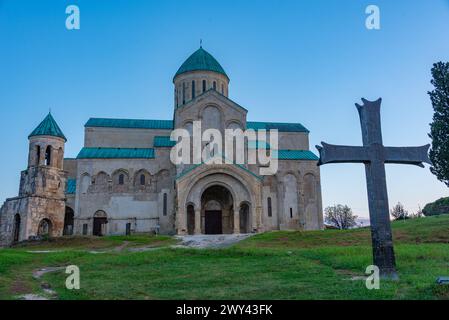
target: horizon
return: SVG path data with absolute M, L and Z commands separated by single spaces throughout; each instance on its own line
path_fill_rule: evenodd
M 449 42 L 443 41 L 449 30 L 449 1 L 432 1 L 433 7 L 421 2 L 399 2 L 375 1 L 381 11 L 381 30 L 366 30 L 365 25 L 367 0 L 342 4 L 335 1 L 320 1 L 326 9 L 320 9 L 319 2 L 275 1 L 259 1 L 257 9 L 248 2 L 238 4 L 239 11 L 229 1 L 218 5 L 200 1 L 192 2 L 169 1 L 161 3 L 138 1 L 111 1 L 106 5 L 100 1 L 76 1 L 81 13 L 81 29 L 69 31 L 65 27 L 65 9 L 72 1 L 37 3 L 30 1 L 2 0 L 0 4 L 0 39 L 3 48 L 0 52 L 0 106 L 4 123 L 0 132 L 4 137 L 2 145 L 9 155 L 1 158 L 3 184 L 0 188 L 0 202 L 17 195 L 21 170 L 25 170 L 28 154 L 28 135 L 44 119 L 49 109 L 67 138 L 65 158 L 74 158 L 82 148 L 84 139 L 84 124 L 91 117 L 138 119 L 173 119 L 172 77 L 182 62 L 201 45 L 219 61 L 231 79 L 229 98 L 248 109 L 248 120 L 256 121 L 300 123 L 310 130 L 310 150 L 317 155 L 316 145 L 323 141 L 334 144 L 361 145 L 360 125 L 355 105 L 363 97 L 369 100 L 383 98 L 381 114 L 384 146 L 424 145 L 431 142 L 427 135 L 433 112 L 427 91 L 432 90 L 430 69 L 435 61 L 449 61 Z M 448 195 L 448 188 L 431 173 L 427 164 L 424 170 L 414 166 L 386 165 L 390 209 L 399 201 L 410 211 L 415 212 L 426 204 Z M 321 182 L 324 208 L 336 204 L 347 204 L 359 218 L 369 217 L 364 166 L 360 164 L 321 166 Z M 195 19 L 177 16 L 176 10 L 181 10 Z M 222 29 L 230 17 L 235 19 L 234 25 Z M 267 25 L 257 25 L 258 19 L 264 19 Z

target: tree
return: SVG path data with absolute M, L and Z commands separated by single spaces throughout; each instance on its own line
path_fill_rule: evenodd
M 393 216 L 394 220 L 407 219 L 409 218 L 409 214 L 407 210 L 405 210 L 404 206 L 399 202 L 391 209 L 390 214 Z
M 432 91 L 428 92 L 429 93 L 434 111 L 433 120 L 430 125 L 431 129 L 429 136 L 432 140 L 432 145 L 429 154 L 432 165 L 430 169 L 435 176 L 449 187 L 449 63 L 438 62 L 434 64 L 431 71 L 432 77 L 431 83 L 436 88 Z
M 357 216 L 353 214 L 351 209 L 347 205 L 343 205 L 339 204 L 340 205 L 330 206 L 325 209 L 325 222 L 336 227 L 339 229 L 344 230 L 348 229 L 357 225 L 356 220 Z

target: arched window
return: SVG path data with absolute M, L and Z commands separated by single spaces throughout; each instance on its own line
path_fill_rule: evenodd
M 142 185 L 142 186 L 146 184 L 146 178 L 144 174 L 141 174 L 140 177 L 140 185 Z
M 36 166 L 39 166 L 40 164 L 40 156 L 41 150 L 40 146 L 36 146 Z
M 217 89 L 217 85 L 216 81 L 213 81 L 213 89 L 216 90 Z
M 294 209 L 290 208 L 290 218 L 293 218 L 293 210 Z
M 268 197 L 267 200 L 268 216 L 268 217 L 272 217 L 272 201 L 271 197 Z
M 224 94 L 224 86 L 222 83 L 221 88 L 221 92 L 223 96 Z
M 164 193 L 163 198 L 163 215 L 166 216 L 167 214 L 167 193 Z
M 45 164 L 46 166 L 50 166 L 51 164 L 51 158 L 52 148 L 51 146 L 47 146 L 45 156 Z
M 192 84 L 192 99 L 196 98 L 195 97 L 195 82 L 193 79 Z
M 182 96 L 183 104 L 185 104 L 186 94 L 186 85 L 184 82 L 183 85 Z
M 202 83 L 202 91 L 205 92 L 206 90 L 206 80 L 203 80 Z
M 118 180 L 118 184 L 120 185 L 124 185 L 124 174 L 120 174 Z

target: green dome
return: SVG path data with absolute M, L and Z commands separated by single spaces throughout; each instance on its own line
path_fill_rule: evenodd
M 67 141 L 67 140 L 62 131 L 52 116 L 50 112 L 46 117 L 36 128 L 28 137 L 30 138 L 36 136 L 53 136 L 61 138 Z
M 211 71 L 219 73 L 225 75 L 229 80 L 229 78 L 222 67 L 214 57 L 201 47 L 197 51 L 192 54 L 181 66 L 176 73 L 174 77 L 175 79 L 179 75 L 187 72 L 194 71 Z

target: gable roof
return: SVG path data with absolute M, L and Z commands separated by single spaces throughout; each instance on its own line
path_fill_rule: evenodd
M 67 139 L 58 125 L 51 114 L 50 112 L 44 119 L 32 132 L 28 137 L 29 138 L 36 136 L 52 136 L 61 138 L 67 141 Z
M 77 159 L 151 159 L 155 158 L 154 149 L 150 148 L 88 148 L 84 147 L 78 154 Z
M 174 78 L 181 74 L 192 71 L 210 71 L 219 73 L 225 75 L 229 80 L 229 78 L 223 68 L 213 56 L 201 47 L 191 55 L 185 61 L 178 70 L 175 75 Z

